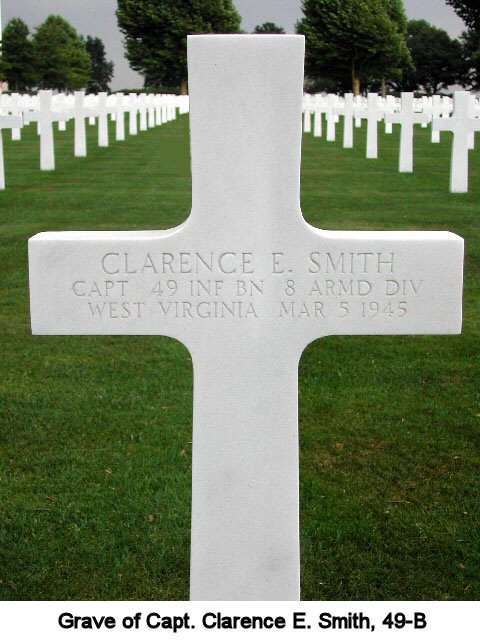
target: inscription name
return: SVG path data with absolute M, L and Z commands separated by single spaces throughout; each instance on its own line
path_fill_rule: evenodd
M 136 253 L 125 251 L 108 251 L 100 257 L 98 274 L 93 277 L 79 276 L 70 285 L 72 300 L 77 300 L 83 307 L 87 316 L 96 320 L 128 321 L 156 315 L 159 320 L 203 320 L 239 318 L 248 321 L 269 317 L 285 320 L 290 319 L 314 319 L 320 322 L 330 317 L 343 318 L 350 316 L 366 319 L 385 318 L 400 320 L 415 309 L 415 298 L 426 293 L 423 279 L 404 278 L 408 265 L 402 263 L 402 257 L 393 252 L 331 252 L 310 251 L 301 262 L 292 263 L 284 252 L 256 255 L 250 251 L 225 251 L 216 252 L 173 251 Z

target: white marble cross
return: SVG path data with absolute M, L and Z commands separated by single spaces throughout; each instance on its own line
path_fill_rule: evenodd
M 2 133 L 4 129 L 11 129 L 12 131 L 16 129 L 20 130 L 22 126 L 22 117 L 18 115 L 0 115 L 0 190 L 5 190 L 5 175 L 4 160 L 3 139 L 3 135 Z
M 344 97 L 344 120 L 343 143 L 343 148 L 353 148 L 353 93 L 347 93 Z
M 314 98 L 314 118 L 313 137 L 322 137 L 323 121 L 323 99 L 320 94 L 316 94 Z
M 367 109 L 365 115 L 367 122 L 367 134 L 366 157 L 368 159 L 374 159 L 378 158 L 378 121 L 382 119 L 384 111 L 379 108 L 379 99 L 377 93 L 369 93 L 367 100 Z
M 480 131 L 480 119 L 472 116 L 472 106 L 470 93 L 465 91 L 459 91 L 454 93 L 454 107 L 453 116 L 446 118 L 434 118 L 432 126 L 435 131 L 451 131 L 453 135 L 450 178 L 450 191 L 453 193 L 468 193 L 469 171 L 469 138 L 473 132 Z
M 148 128 L 153 128 L 156 126 L 155 115 L 155 110 L 154 95 L 150 93 L 147 97 L 147 103 L 146 101 L 147 106 L 148 122 Z
M 97 113 L 95 109 L 86 106 L 85 91 L 76 91 L 74 94 L 74 153 L 75 157 L 87 157 L 87 151 L 86 126 L 85 119 L 88 117 L 93 117 Z
M 29 121 L 37 121 L 40 138 L 40 167 L 42 171 L 50 171 L 55 169 L 55 156 L 54 145 L 53 122 L 60 121 L 65 118 L 65 114 L 53 111 L 52 106 L 53 92 L 50 90 L 42 90 L 38 92 L 39 110 L 28 114 Z
M 326 139 L 329 143 L 335 141 L 336 137 L 336 127 L 335 127 L 337 120 L 336 121 L 335 107 L 337 99 L 336 94 L 328 94 L 327 97 L 326 112 L 327 130 Z
M 304 94 L 303 107 L 303 133 L 310 133 L 312 130 L 311 124 L 312 120 L 312 111 L 313 107 L 312 100 L 312 96 L 309 94 Z
M 156 126 L 161 126 L 163 123 L 162 105 L 161 100 L 161 95 L 159 94 L 155 96 L 154 104 L 155 108 L 155 122 Z
M 414 124 L 430 121 L 429 115 L 424 113 L 416 113 L 414 110 L 414 94 L 411 92 L 402 92 L 401 97 L 401 110 L 396 113 L 388 113 L 384 116 L 386 121 L 401 125 L 399 157 L 399 171 L 403 173 L 409 173 L 413 172 L 413 146 Z
M 136 93 L 129 93 L 129 135 L 134 136 L 138 134 L 138 98 Z
M 443 111 L 442 106 L 442 96 L 438 95 L 434 95 L 432 98 L 431 116 L 432 120 L 441 116 Z M 431 142 L 435 144 L 440 143 L 440 131 L 434 129 L 432 124 L 431 131 Z
M 306 223 L 300 210 L 300 172 L 304 37 L 296 36 L 209 35 L 188 37 L 192 175 L 192 212 L 179 227 L 159 231 L 42 233 L 29 240 L 32 333 L 55 335 L 162 335 L 176 338 L 191 351 L 194 375 L 191 565 L 191 598 L 195 600 L 294 600 L 299 598 L 300 554 L 299 544 L 298 365 L 303 349 L 315 339 L 331 335 L 361 335 L 458 333 L 461 328 L 463 240 L 447 232 L 396 232 L 322 231 Z
M 21 113 L 20 100 L 20 94 L 14 92 L 11 96 L 10 107 L 9 111 L 12 116 L 21 116 L 22 112 Z M 12 141 L 17 141 L 21 140 L 21 127 L 13 127 L 12 130 Z
M 147 118 L 147 94 L 140 94 L 139 99 L 139 105 L 140 123 L 139 127 L 141 131 L 145 131 L 148 129 Z
M 394 113 L 396 108 L 396 100 L 395 96 L 387 95 L 385 102 L 385 113 Z M 393 131 L 393 127 L 391 122 L 385 121 L 385 134 L 390 135 Z
M 115 96 L 116 134 L 116 141 L 125 141 L 125 97 L 123 93 L 116 93 Z
M 96 113 L 98 114 L 98 147 L 109 147 L 108 113 L 111 113 L 111 109 L 107 102 L 108 95 L 106 91 L 98 93 Z

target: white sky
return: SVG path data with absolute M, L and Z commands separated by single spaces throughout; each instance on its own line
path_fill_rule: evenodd
M 116 0 L 1 0 L 4 25 L 13 17 L 21 17 L 32 28 L 38 25 L 51 13 L 60 14 L 73 24 L 80 34 L 101 37 L 105 44 L 108 58 L 115 62 L 115 75 L 112 85 L 112 89 L 129 88 L 140 88 L 143 84 L 142 78 L 130 69 L 123 52 L 122 37 L 118 29 L 115 14 Z M 267 21 L 274 22 L 283 27 L 287 33 L 294 33 L 295 22 L 301 18 L 301 0 L 234 0 L 235 5 L 243 18 L 242 28 L 248 32 L 252 32 L 255 26 Z M 436 26 L 443 28 L 453 36 L 458 36 L 464 28 L 462 21 L 458 18 L 451 7 L 447 6 L 444 0 L 403 0 L 409 18 L 424 18 Z

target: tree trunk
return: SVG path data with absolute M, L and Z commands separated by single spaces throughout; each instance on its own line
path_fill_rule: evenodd
M 381 91 L 382 89 L 382 97 L 385 98 L 387 93 L 386 81 L 385 78 L 382 78 Z
M 182 79 L 181 82 L 181 95 L 187 95 L 188 91 L 188 84 L 186 79 Z
M 355 63 L 352 66 L 352 84 L 353 94 L 356 96 L 360 95 L 360 79 L 357 75 L 355 67 Z

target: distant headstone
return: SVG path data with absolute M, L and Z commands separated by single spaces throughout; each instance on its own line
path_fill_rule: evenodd
M 314 128 L 313 133 L 314 137 L 322 137 L 323 111 L 322 106 L 323 100 L 321 96 L 317 94 L 315 97 L 314 114 Z
M 343 144 L 344 148 L 353 148 L 353 93 L 347 93 L 344 97 L 344 121 Z
M 452 117 L 436 118 L 433 121 L 433 127 L 435 131 L 451 131 L 453 135 L 451 162 L 450 183 L 450 191 L 454 193 L 464 193 L 468 192 L 469 173 L 469 136 L 472 132 L 480 131 L 480 119 L 474 117 L 471 110 L 470 93 L 465 91 L 459 91 L 454 93 L 454 109 Z
M 42 171 L 50 171 L 55 169 L 54 135 L 53 132 L 53 122 L 63 118 L 63 114 L 53 112 L 52 105 L 53 94 L 51 90 L 42 90 L 38 92 L 39 111 L 29 113 L 29 120 L 38 122 L 38 130 L 40 137 L 40 167 Z
M 379 99 L 377 93 L 369 93 L 367 100 L 367 108 L 366 112 L 367 126 L 367 135 L 366 158 L 369 159 L 374 159 L 378 158 L 378 122 L 383 116 L 383 111 L 379 109 Z
M 442 96 L 438 95 L 434 95 L 432 98 L 432 103 L 431 112 L 432 122 L 436 118 L 441 117 L 443 109 L 442 108 Z M 440 131 L 434 129 L 432 125 L 431 132 L 431 142 L 436 144 L 440 143 Z
M 414 110 L 414 94 L 411 92 L 403 92 L 401 95 L 401 110 L 396 113 L 387 113 L 385 116 L 386 121 L 399 124 L 401 125 L 399 159 L 399 171 L 403 173 L 409 173 L 413 172 L 413 147 L 414 125 L 420 123 L 429 121 L 429 114 L 417 113 Z
M 4 161 L 3 138 L 3 133 L 2 133 L 4 129 L 11 129 L 12 131 L 15 129 L 20 129 L 22 126 L 22 120 L 21 116 L 5 115 L 0 115 L 0 190 L 5 190 L 5 174 Z
M 133 93 L 129 93 L 129 134 L 133 136 L 138 135 L 138 105 L 137 103 L 138 99 L 137 94 Z
M 334 94 L 328 94 L 327 99 L 326 113 L 327 129 L 327 133 L 326 138 L 328 142 L 333 142 L 336 138 L 336 127 L 335 129 L 336 122 L 335 105 L 336 107 L 337 96 Z
M 155 112 L 154 95 L 150 94 L 147 97 L 147 106 L 148 124 L 148 128 L 153 128 L 156 126 L 155 119 Z
M 188 38 L 188 59 L 191 106 L 192 213 L 183 226 L 161 231 L 42 233 L 29 240 L 32 329 L 34 334 L 166 335 L 180 340 L 191 352 L 194 371 L 194 402 L 192 495 L 191 598 L 195 600 L 294 600 L 299 598 L 300 555 L 299 551 L 298 364 L 303 350 L 312 340 L 329 335 L 459 333 L 461 324 L 463 240 L 448 232 L 324 232 L 305 223 L 300 210 L 300 171 L 304 38 L 299 36 L 208 35 Z
M 123 93 L 118 93 L 115 95 L 116 101 L 115 107 L 116 121 L 116 141 L 125 141 L 125 112 L 124 99 L 125 97 Z
M 91 114 L 91 110 L 87 109 L 85 102 L 85 91 L 76 91 L 74 95 L 74 153 L 75 157 L 87 157 L 87 151 L 86 126 L 85 119 Z
M 139 103 L 140 125 L 140 131 L 145 131 L 148 129 L 147 122 L 147 98 L 146 94 L 141 94 L 139 97 Z
M 20 94 L 14 92 L 11 96 L 10 111 L 10 115 L 18 117 L 21 117 L 20 98 Z M 13 127 L 12 130 L 12 141 L 17 141 L 21 140 L 21 127 Z
M 109 142 L 108 115 L 110 113 L 110 109 L 107 103 L 107 98 L 108 96 L 106 92 L 100 92 L 98 95 L 98 102 L 97 106 L 98 120 L 98 147 L 109 147 Z

